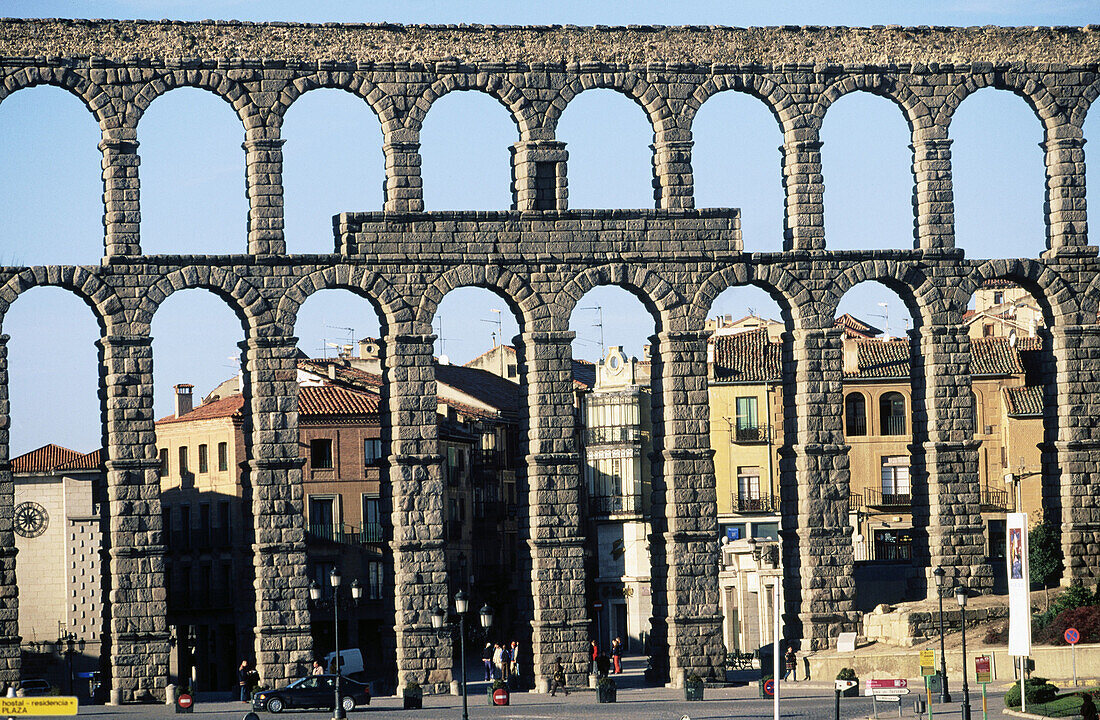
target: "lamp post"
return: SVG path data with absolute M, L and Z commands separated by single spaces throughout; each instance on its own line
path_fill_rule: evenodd
M 939 606 L 939 622 L 941 673 L 941 688 L 940 699 L 941 703 L 950 703 L 951 700 L 948 688 L 948 679 L 946 667 L 944 619 L 943 608 L 943 596 L 942 591 L 945 578 L 945 570 L 941 567 L 937 567 L 933 572 L 937 589 L 937 593 Z
M 465 617 L 469 607 L 469 600 L 465 590 L 459 590 L 456 594 L 454 600 L 456 613 L 459 620 L 460 649 L 461 680 L 463 708 L 462 719 L 468 720 L 467 677 L 465 651 Z M 437 630 L 443 628 L 446 615 L 444 611 L 437 606 L 430 613 L 432 627 Z M 482 628 L 491 628 L 493 617 L 493 611 L 486 603 L 479 612 Z
M 74 679 L 73 656 L 78 653 L 83 653 L 87 642 L 83 639 L 78 639 L 75 633 L 69 631 L 65 631 L 60 634 L 56 644 L 58 654 L 65 656 L 67 662 L 69 681 L 69 695 L 74 695 Z
M 340 688 L 340 667 L 341 663 L 338 616 L 338 592 L 342 581 L 342 577 L 338 569 L 334 567 L 329 576 L 330 584 L 333 589 L 333 597 L 332 601 L 334 616 L 335 674 L 334 691 L 334 720 L 342 720 L 347 717 L 341 701 Z M 362 587 L 357 579 L 351 583 L 351 592 L 353 600 L 358 602 L 362 593 Z M 310 597 L 315 602 L 320 601 L 321 589 L 314 580 L 310 586 Z
M 955 591 L 956 599 L 960 608 L 960 623 L 962 630 L 962 667 L 963 687 L 962 720 L 971 720 L 971 711 L 966 666 L 967 663 L 966 654 L 965 610 L 968 597 L 968 590 L 966 586 L 961 585 L 956 587 Z

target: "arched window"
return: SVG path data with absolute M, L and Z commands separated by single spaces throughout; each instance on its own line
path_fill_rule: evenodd
M 860 393 L 853 392 L 846 396 L 845 403 L 845 434 L 849 436 L 865 436 L 867 433 L 866 402 L 864 396 Z
M 972 390 L 969 395 L 970 399 L 970 409 L 973 431 L 976 434 L 982 434 L 982 427 L 980 423 L 979 409 L 979 405 L 976 393 Z
M 902 394 L 895 392 L 890 392 L 883 395 L 880 400 L 880 435 L 906 435 L 905 400 Z

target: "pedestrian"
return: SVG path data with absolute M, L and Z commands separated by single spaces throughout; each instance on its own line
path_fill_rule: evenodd
M 520 650 L 518 642 L 519 641 L 513 640 L 511 644 L 510 655 L 510 665 L 511 663 L 510 672 L 513 677 L 518 678 L 520 670 L 519 669 L 519 656 Z
M 551 691 L 551 697 L 555 696 L 556 691 L 560 688 L 567 697 L 569 693 L 566 683 L 566 677 L 561 656 L 555 657 L 555 663 L 552 676 Z
M 313 663 L 311 671 L 311 675 L 316 676 L 324 674 L 324 669 L 319 661 L 315 660 Z
M 613 672 L 616 674 L 621 674 L 622 672 L 621 660 L 623 645 L 621 638 L 617 637 L 612 641 L 611 648 L 613 667 Z
M 500 680 L 501 676 L 503 659 L 503 650 L 500 644 L 494 644 L 492 659 L 493 669 L 493 680 Z
M 511 653 L 509 645 L 505 642 L 501 649 L 501 678 L 505 683 L 509 680 L 511 661 Z
M 1098 715 L 1097 708 L 1090 693 L 1085 692 L 1081 694 L 1082 699 L 1081 712 L 1082 720 L 1098 720 Z
M 493 649 L 491 643 L 486 643 L 481 655 L 484 667 L 485 681 L 490 681 L 492 678 L 492 669 Z
M 251 696 L 252 671 L 247 660 L 242 660 L 238 670 L 238 677 L 240 697 L 240 701 L 245 702 L 250 702 Z
M 797 674 L 796 670 L 797 664 L 797 658 L 793 646 L 789 646 L 784 654 L 785 666 L 786 671 L 783 680 L 785 681 L 793 676 L 792 681 L 797 681 Z
M 599 656 L 599 648 L 596 640 L 591 640 L 590 659 L 590 674 L 596 674 L 598 670 L 596 662 Z

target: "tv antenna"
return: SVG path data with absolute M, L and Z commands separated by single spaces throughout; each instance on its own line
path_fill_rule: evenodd
M 489 312 L 497 314 L 496 315 L 495 319 L 481 319 L 480 321 L 484 323 L 495 324 L 497 329 L 491 334 L 493 341 L 493 348 L 497 347 L 498 339 L 502 345 L 503 344 L 502 335 L 502 313 L 500 309 L 491 308 Z
M 593 310 L 597 312 L 597 322 L 593 323 L 593 327 L 599 330 L 601 352 L 600 357 L 601 361 L 603 360 L 605 355 L 604 332 L 604 328 L 602 312 L 602 306 L 598 305 L 577 308 L 581 310 Z

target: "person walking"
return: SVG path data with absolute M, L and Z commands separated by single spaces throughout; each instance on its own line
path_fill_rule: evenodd
M 498 680 L 502 679 L 503 650 L 500 644 L 495 644 L 493 650 L 492 658 L 493 672 L 493 679 Z
M 513 678 L 518 678 L 520 670 L 519 669 L 519 658 L 520 650 L 518 642 L 519 641 L 513 640 L 511 644 L 510 653 L 510 673 Z
M 600 654 L 598 645 L 596 641 L 592 639 L 591 643 L 590 656 L 590 674 L 597 674 L 598 670 L 597 663 Z
M 613 667 L 613 672 L 616 674 L 621 674 L 622 672 L 621 660 L 623 644 L 621 638 L 617 637 L 612 641 L 611 648 Z
M 484 667 L 484 680 L 488 681 L 492 680 L 492 671 L 493 649 L 491 643 L 486 643 L 481 655 Z
M 240 693 L 240 701 L 245 702 L 250 702 L 251 698 L 252 675 L 252 671 L 247 660 L 242 660 L 238 670 L 238 678 Z
M 558 689 L 562 690 L 567 697 L 570 694 L 566 684 L 566 677 L 561 656 L 555 657 L 555 663 L 552 676 L 551 690 L 550 694 L 553 697 Z
M 797 658 L 793 646 L 789 646 L 784 656 L 786 671 L 783 680 L 785 681 L 793 676 L 792 681 L 797 681 L 797 674 L 796 670 L 797 664 Z
M 324 674 L 324 669 L 319 661 L 315 660 L 313 663 L 311 671 L 311 675 L 316 676 Z
M 511 651 L 509 646 L 506 641 L 501 648 L 501 679 L 505 682 L 509 682 L 511 663 Z

